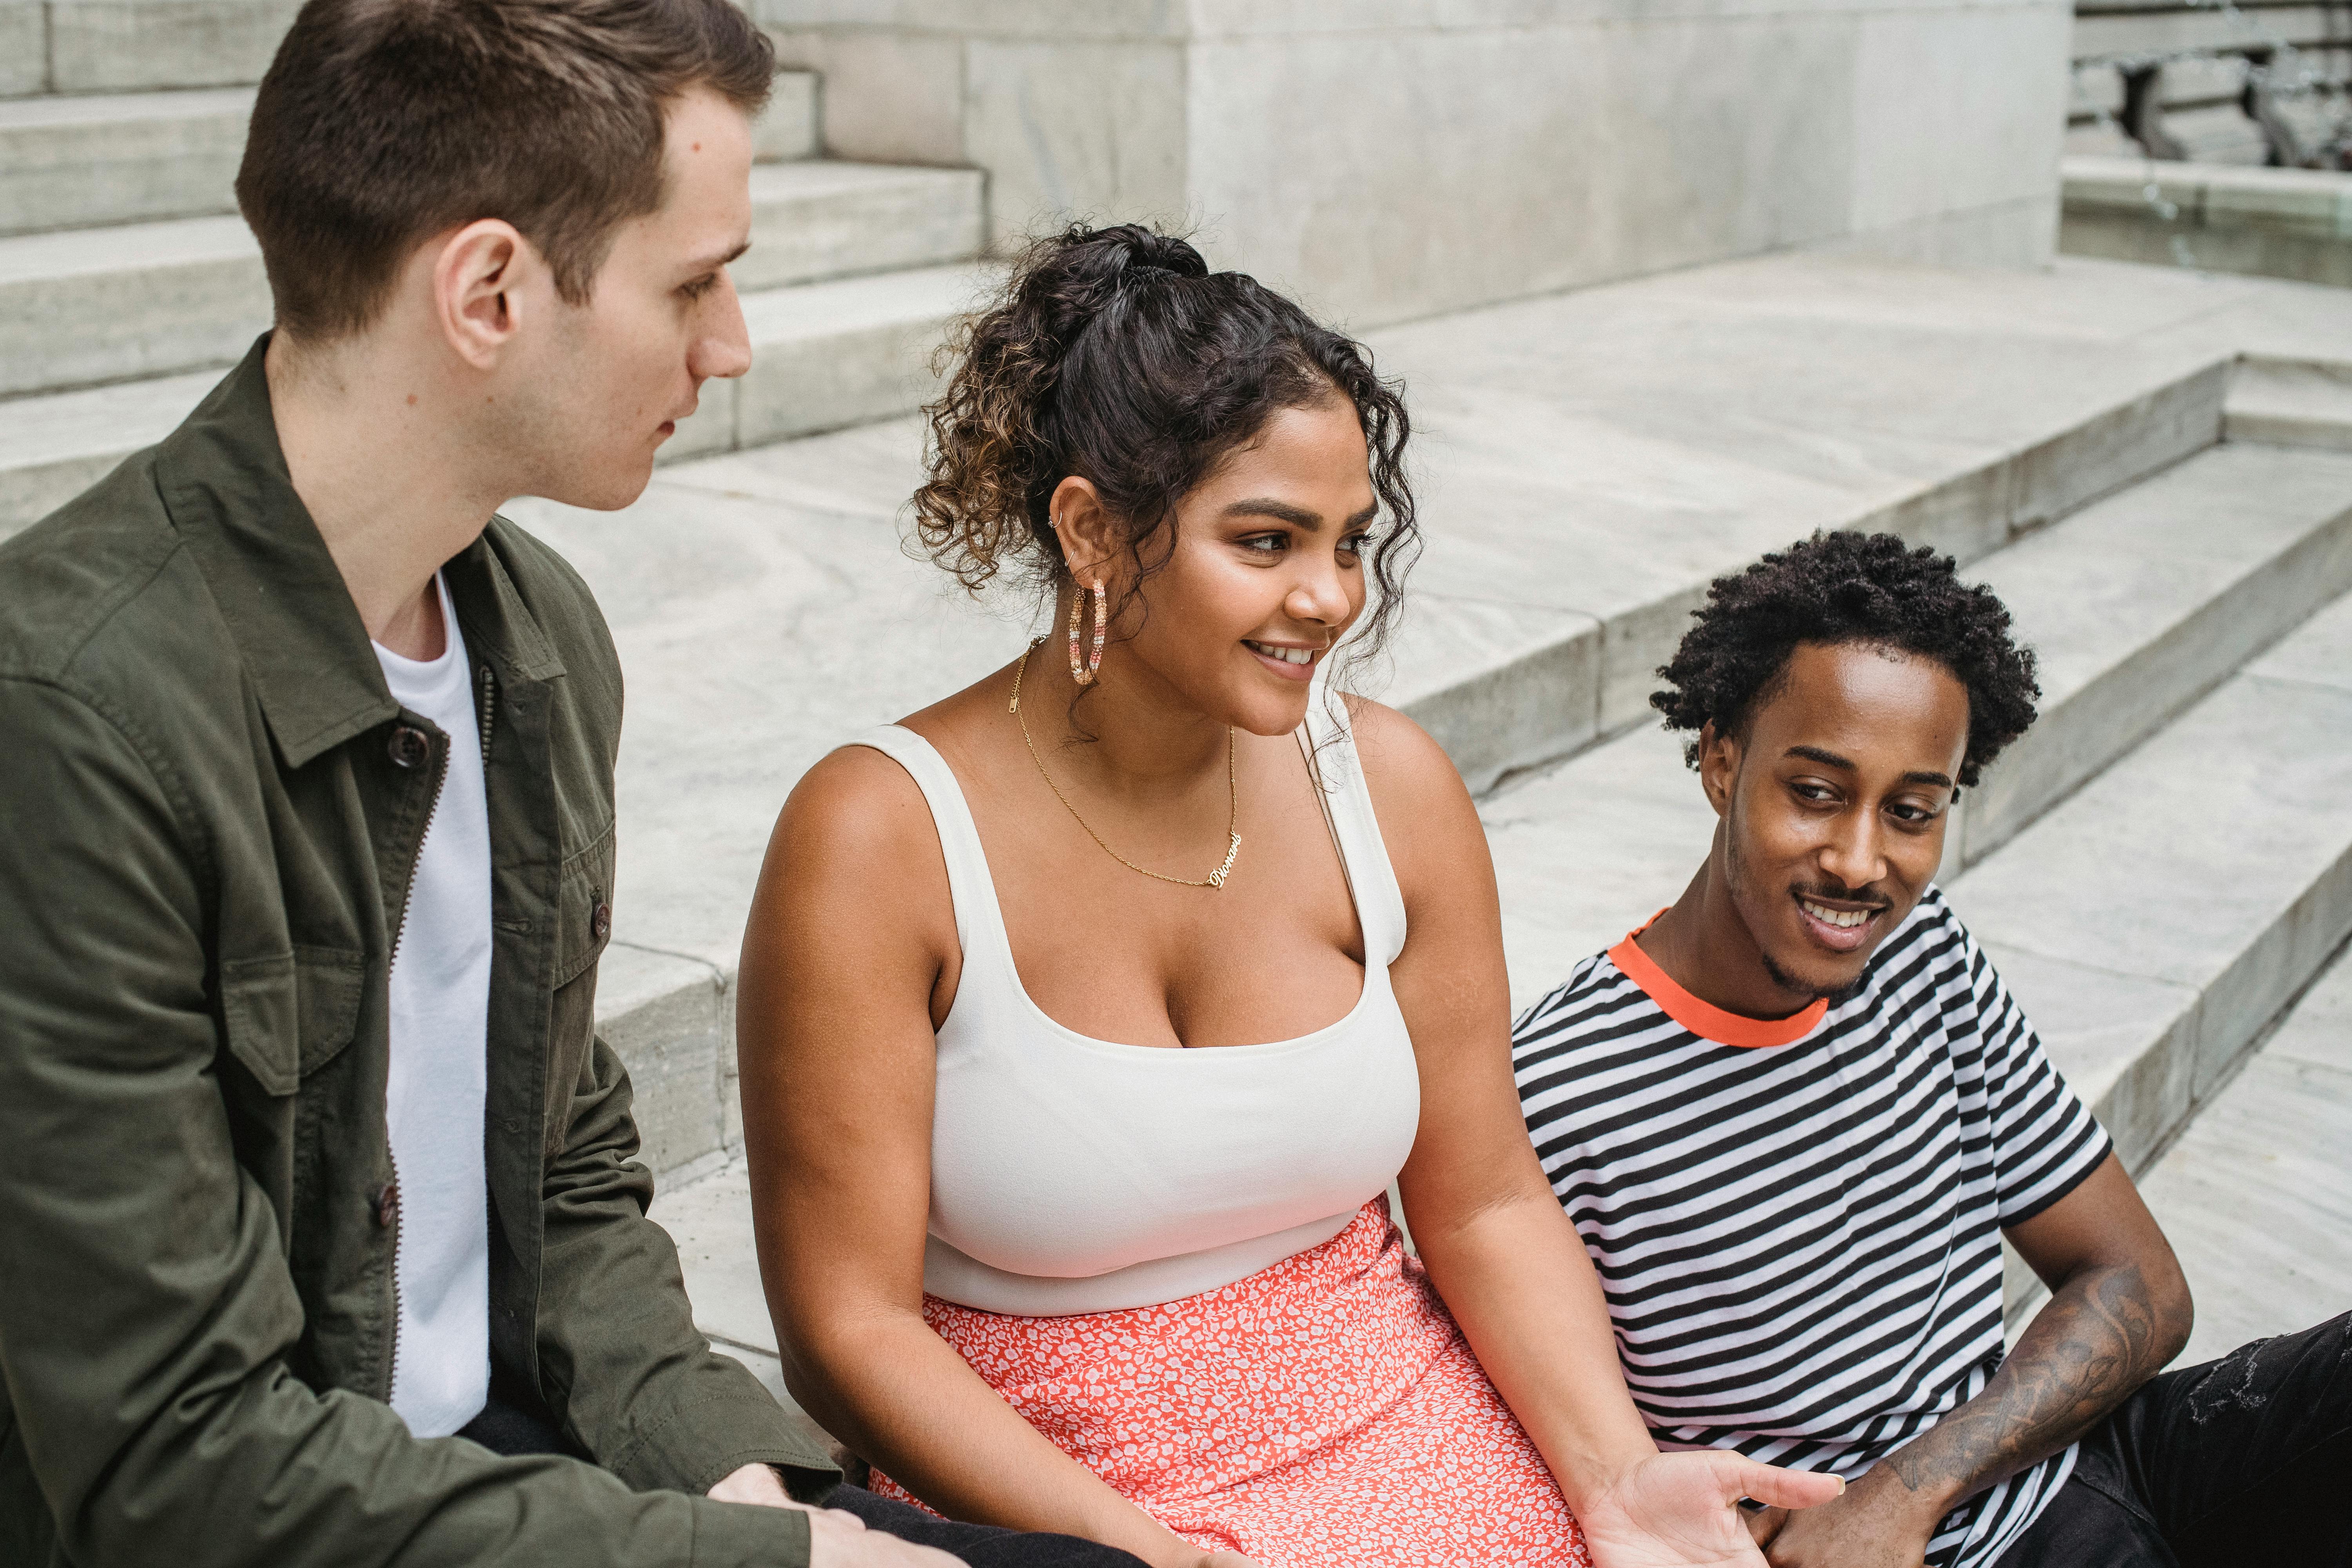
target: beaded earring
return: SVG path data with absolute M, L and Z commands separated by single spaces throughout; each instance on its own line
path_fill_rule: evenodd
M 1083 593 L 1074 593 L 1068 627 L 1068 648 L 1071 673 L 1076 683 L 1082 688 L 1090 684 L 1097 677 L 1107 637 L 1108 616 L 1106 591 L 1102 581 L 1098 579 L 1091 586 L 1094 624 L 1091 647 L 1082 664 L 1080 647 L 1080 623 L 1085 596 Z

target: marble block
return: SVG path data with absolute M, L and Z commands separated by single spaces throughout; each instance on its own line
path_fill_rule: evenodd
M 298 0 L 49 0 L 51 87 L 59 92 L 99 92 L 251 84 L 259 80 L 299 8 Z
M 234 211 L 232 182 L 242 153 L 252 94 L 233 89 L 79 97 L 49 96 L 0 103 L 0 235 Z

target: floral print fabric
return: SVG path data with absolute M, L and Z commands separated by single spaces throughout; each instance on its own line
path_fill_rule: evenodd
M 1088 1315 L 1030 1318 L 983 1312 L 927 1297 L 926 1321 L 1041 1433 L 1179 1535 L 1204 1549 L 1243 1552 L 1265 1568 L 1421 1568 L 1461 1564 L 1590 1565 L 1580 1532 L 1533 1445 L 1496 1393 L 1391 1222 L 1385 1196 L 1371 1203 L 1334 1239 L 1220 1289 L 1159 1306 Z M 884 1496 L 917 1500 L 877 1470 L 869 1484 Z

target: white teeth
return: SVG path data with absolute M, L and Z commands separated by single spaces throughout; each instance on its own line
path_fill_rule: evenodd
M 1248 645 L 1265 656 L 1294 664 L 1307 664 L 1311 662 L 1313 658 L 1312 649 L 1276 647 L 1255 642 Z
M 1870 918 L 1871 910 L 1835 911 L 1801 899 L 1801 905 L 1808 913 L 1824 923 L 1839 928 L 1849 929 L 1862 925 Z

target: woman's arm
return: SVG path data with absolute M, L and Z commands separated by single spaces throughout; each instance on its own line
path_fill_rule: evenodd
M 1414 1045 L 1422 1088 L 1420 1131 L 1399 1183 L 1419 1257 L 1490 1378 L 1536 1444 L 1602 1564 L 1758 1562 L 1734 1506 L 1742 1494 L 1792 1507 L 1825 1500 L 1839 1489 L 1834 1478 L 1798 1476 L 1725 1453 L 1660 1457 L 1626 1391 L 1602 1288 L 1580 1238 L 1551 1192 L 1525 1129 L 1510 1064 L 1508 997 L 1496 889 L 1483 827 L 1453 763 L 1416 725 L 1394 711 L 1367 702 L 1356 706 L 1356 735 L 1384 838 L 1405 900 L 1409 938 L 1390 975 Z
M 927 1326 L 920 1313 L 938 1019 L 943 1017 L 960 958 L 946 870 L 925 798 L 899 765 L 870 748 L 847 748 L 820 762 L 791 795 L 772 838 L 744 937 L 738 1005 L 739 1053 L 759 1259 L 790 1392 L 822 1426 L 933 1506 L 955 1518 L 1076 1535 L 1122 1548 L 1161 1568 L 1195 1568 L 1208 1560 L 1041 1436 Z

